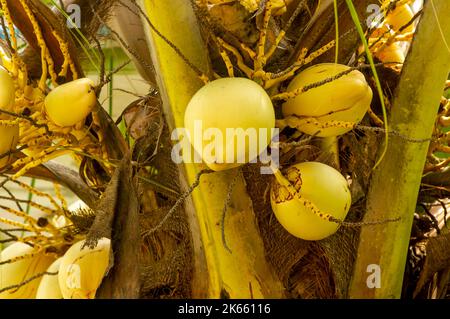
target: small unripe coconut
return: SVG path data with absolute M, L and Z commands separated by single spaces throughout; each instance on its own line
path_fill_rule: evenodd
M 94 88 L 95 84 L 91 79 L 83 78 L 66 83 L 55 88 L 47 95 L 44 101 L 46 112 L 51 121 L 57 125 L 63 127 L 68 127 L 76 125 L 82 121 L 91 113 L 97 102 L 97 99 Z
M 36 299 L 63 299 L 59 284 L 58 275 L 45 275 L 42 279 L 37 290 Z M 48 268 L 46 272 L 51 274 L 58 273 L 60 268 L 61 258 L 59 258 Z
M 15 99 L 15 87 L 13 79 L 9 73 L 4 67 L 0 66 L 0 110 L 10 111 L 9 112 L 13 111 L 13 107 Z M 6 118 L 5 114 L 0 113 L 0 119 L 4 119 Z
M 0 156 L 1 156 L 15 149 L 17 145 L 19 138 L 19 125 L 4 125 L 0 124 Z M 12 155 L 7 155 L 7 156 L 0 158 L 0 169 L 4 167 L 10 163 Z
M 34 276 L 45 272 L 55 259 L 54 257 L 41 253 L 37 254 L 37 255 L 13 262 L 0 265 L 0 289 L 2 289 L 20 284 Z M 0 293 L 0 299 L 34 299 L 41 280 L 43 278 L 38 278 L 24 285 L 19 288 L 10 290 Z M 35 248 L 21 242 L 17 242 L 9 246 L 1 252 L 1 261 L 5 261 L 21 257 L 36 252 Z
M 85 244 L 84 240 L 77 243 L 70 247 L 61 260 L 58 277 L 62 295 L 64 299 L 94 299 L 97 291 L 105 275 L 109 265 L 110 251 L 110 239 L 102 238 L 94 249 L 87 247 L 82 248 Z
M 2 66 L 6 69 L 8 70 L 12 70 L 13 68 L 13 63 L 11 58 L 7 52 L 1 46 L 0 49 L 0 66 Z
M 374 54 L 381 62 L 386 63 L 391 63 L 396 62 L 400 64 L 403 64 L 405 60 L 405 55 L 404 50 L 399 43 L 395 42 L 388 46 L 378 51 Z M 389 66 L 394 66 L 392 65 L 386 65 Z
M 384 45 L 383 41 L 379 41 L 379 37 L 388 37 L 394 34 L 394 31 L 388 29 L 388 28 L 385 24 L 381 27 L 377 28 L 373 31 L 369 40 L 369 45 L 373 46 L 374 56 L 379 60 L 384 63 L 390 63 L 385 65 L 388 67 L 396 67 L 398 64 L 389 64 L 395 62 L 403 64 L 405 60 L 405 50 L 400 43 L 394 42 L 387 46 Z
M 414 12 L 408 4 L 404 4 L 402 5 L 397 5 L 394 10 L 389 13 L 386 17 L 386 22 L 390 25 L 393 30 L 397 32 L 401 28 L 405 26 L 412 20 L 414 16 Z M 403 32 L 413 32 L 415 28 L 414 22 L 404 29 Z

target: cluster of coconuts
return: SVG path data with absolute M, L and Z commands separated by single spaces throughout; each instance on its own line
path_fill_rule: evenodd
M 241 129 L 270 130 L 275 127 L 275 117 L 274 108 L 270 98 L 264 89 L 252 80 L 241 78 L 224 78 L 208 83 L 195 94 L 187 106 L 185 114 L 185 126 L 192 146 L 202 157 L 206 165 L 214 171 L 221 171 L 242 165 L 242 162 L 226 162 L 227 153 L 248 155 L 248 145 L 236 145 L 235 141 L 224 140 L 215 151 L 215 156 L 206 158 L 202 151 L 210 141 L 196 142 L 193 136 L 199 133 L 203 134 L 208 129 L 218 129 L 225 137 L 227 129 Z M 286 117 L 294 115 L 299 118 L 314 118 L 316 123 L 322 124 L 337 121 L 356 124 L 360 122 L 369 108 L 372 100 L 372 91 L 361 72 L 354 70 L 328 83 L 318 86 L 298 95 L 283 104 L 282 113 Z M 288 180 L 294 185 L 300 178 L 301 186 L 297 191 L 301 197 L 313 203 L 319 210 L 340 220 L 344 220 L 351 206 L 351 198 L 347 180 L 335 169 L 325 164 L 314 162 L 294 164 L 284 172 Z M 275 179 L 271 187 L 271 202 L 274 213 L 281 225 L 292 235 L 307 240 L 318 240 L 328 237 L 337 231 L 339 225 L 322 219 L 300 203 L 301 202 Z M 287 91 L 291 92 L 314 83 L 318 83 L 350 70 L 348 66 L 331 63 L 315 65 L 299 73 L 288 86 Z M 327 127 L 321 130 L 319 136 L 324 137 L 338 136 L 349 132 L 351 128 L 335 127 Z M 312 124 L 297 128 L 305 134 L 315 134 L 318 128 Z M 272 137 L 257 141 L 261 150 L 269 145 Z M 202 121 L 201 131 L 196 133 L 194 122 Z M 298 176 L 288 173 L 294 169 Z M 247 156 L 245 162 L 253 160 Z
M 110 261 L 111 247 L 111 239 L 101 238 L 94 248 L 85 247 L 86 240 L 79 240 L 68 248 L 64 248 L 65 253 L 59 258 L 53 254 L 49 254 L 25 243 L 16 242 L 5 248 L 0 254 L 0 290 L 6 290 L 0 293 L 0 299 L 94 299 L 103 279 L 107 273 Z M 52 219 L 52 224 L 59 229 L 68 226 L 68 219 L 62 215 Z M 88 209 L 87 205 L 81 201 L 77 201 L 68 208 L 75 215 L 77 211 Z M 12 259 L 16 259 L 18 261 L 1 264 Z M 19 285 L 17 289 L 5 289 Z
M 94 82 L 87 78 L 84 78 L 72 81 L 54 88 L 44 99 L 44 104 L 46 113 L 50 121 L 60 127 L 71 127 L 81 122 L 92 112 L 97 100 L 94 88 Z M 0 110 L 8 112 L 0 112 L 0 120 L 11 120 L 15 119 L 7 113 L 13 113 L 15 100 L 15 85 L 12 75 L 2 66 L 0 66 Z M 2 123 L 0 126 L 0 169 L 9 164 L 11 156 L 1 156 L 15 149 L 19 140 L 19 125 Z
M 94 249 L 84 247 L 85 241 L 79 241 L 68 249 L 64 256 L 58 259 L 44 252 L 39 252 L 33 247 L 20 241 L 9 246 L 2 251 L 0 257 L 0 262 L 17 258 L 17 261 L 0 265 L 0 290 L 19 285 L 24 282 L 28 283 L 15 289 L 10 289 L 0 293 L 0 299 L 94 299 L 97 291 L 106 273 L 109 264 L 110 246 L 110 239 L 102 238 Z M 41 276 L 44 272 L 49 274 Z
M 403 27 L 405 28 L 401 32 L 403 34 L 412 32 L 416 29 L 414 23 L 412 23 L 406 27 L 405 26 L 414 18 L 414 12 L 408 4 L 401 4 L 403 5 L 398 5 L 391 11 L 387 15 L 384 21 L 384 23 L 373 31 L 369 39 L 369 45 L 373 45 L 381 37 L 387 37 L 396 33 Z M 375 56 L 383 63 L 392 62 L 404 63 L 405 59 L 405 50 L 399 42 L 396 41 L 375 52 Z M 382 42 L 378 44 L 382 45 Z

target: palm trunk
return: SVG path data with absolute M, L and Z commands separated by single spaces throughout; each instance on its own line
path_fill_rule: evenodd
M 240 298 L 258 298 L 267 297 L 278 298 L 283 295 L 283 287 L 266 260 L 262 241 L 258 231 L 250 199 L 245 190 L 244 180 L 240 175 L 234 189 L 225 224 L 225 233 L 231 254 L 222 242 L 222 211 L 227 195 L 228 186 L 234 178 L 236 171 L 227 171 L 202 176 L 200 186 L 193 193 L 192 202 L 188 201 L 185 206 L 189 217 L 194 246 L 195 273 L 192 285 L 193 297 L 217 298 L 221 297 Z M 184 127 L 184 111 L 191 97 L 203 85 L 199 78 L 169 45 L 149 28 L 148 33 L 153 63 L 157 72 L 157 79 L 164 105 L 164 111 L 171 129 Z M 195 15 L 188 0 L 146 0 L 141 3 L 151 21 L 159 31 L 179 48 L 189 61 L 204 72 L 208 69 L 208 59 L 207 50 L 200 34 Z M 194 164 L 185 164 L 182 170 L 188 185 L 192 184 L 203 166 Z
M 389 142 L 388 151 L 379 168 L 374 171 L 367 199 L 366 221 L 383 220 L 399 217 L 401 221 L 381 225 L 364 227 L 361 232 L 356 264 L 350 290 L 350 298 L 396 298 L 400 297 L 413 217 L 415 211 L 417 198 L 429 143 L 411 142 L 399 137 L 394 137 Z M 450 10 L 450 2 L 446 0 L 429 0 L 425 4 L 421 21 L 405 65 L 393 103 L 389 124 L 390 128 L 405 136 L 415 139 L 426 139 L 431 137 L 440 100 L 450 67 L 449 49 L 447 45 L 450 41 L 450 25 L 446 23 Z M 371 269 L 376 269 L 378 265 L 381 275 L 380 288 L 370 288 L 367 282 L 371 280 Z

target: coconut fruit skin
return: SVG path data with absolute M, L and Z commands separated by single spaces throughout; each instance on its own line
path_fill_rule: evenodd
M 189 139 L 196 152 L 201 155 L 203 160 L 209 168 L 215 171 L 220 171 L 240 166 L 255 159 L 250 157 L 248 146 L 248 140 L 243 146 L 239 146 L 236 138 L 227 138 L 226 129 L 240 129 L 244 131 L 248 129 L 254 129 L 258 132 L 265 130 L 267 138 L 256 141 L 258 145 L 257 154 L 269 145 L 272 138 L 272 131 L 275 126 L 275 112 L 270 98 L 264 89 L 254 81 L 244 78 L 223 78 L 211 82 L 202 87 L 191 99 L 186 109 L 185 116 L 185 127 L 189 134 Z M 205 158 L 203 150 L 212 141 L 203 139 L 203 134 L 209 129 L 217 129 L 222 134 L 223 138 L 220 149 L 216 151 L 212 158 Z M 201 121 L 201 127 L 200 136 L 196 136 L 195 127 L 195 121 Z M 227 152 L 231 154 L 234 149 L 234 160 L 226 161 Z M 245 154 L 245 158 L 238 160 L 238 154 Z M 200 142 L 196 143 L 196 137 Z
M 386 21 L 392 28 L 395 32 L 399 31 L 402 27 L 406 26 L 412 19 L 414 16 L 414 12 L 408 4 L 404 4 L 402 5 L 396 6 L 396 8 L 386 16 Z M 416 24 L 412 23 L 406 27 L 402 32 L 410 33 L 408 32 L 414 32 Z
M 285 176 L 297 190 L 303 198 L 311 202 L 324 213 L 329 214 L 340 220 L 344 220 L 351 206 L 351 196 L 347 181 L 337 170 L 327 165 L 317 162 L 304 162 L 292 166 L 286 170 Z M 286 188 L 282 186 L 275 180 L 272 185 L 271 190 L 271 203 L 272 209 L 277 219 L 284 228 L 291 234 L 296 237 L 306 240 L 321 240 L 330 236 L 338 230 L 339 224 L 321 219 L 294 197 L 289 192 Z
M 109 265 L 110 251 L 110 240 L 102 237 L 99 241 L 97 246 L 93 249 L 87 247 L 83 248 L 85 241 L 81 241 L 73 245 L 69 249 L 61 259 L 58 277 L 61 293 L 64 299 L 94 299 L 97 291 L 105 275 Z
M 37 290 L 36 299 L 63 299 L 59 284 L 58 275 L 45 275 L 42 279 Z M 59 258 L 48 268 L 46 272 L 51 273 L 58 273 L 60 266 L 61 262 L 61 258 Z
M 395 42 L 381 50 L 376 52 L 375 55 L 381 62 L 386 63 L 391 63 L 396 62 L 402 65 L 405 61 L 405 55 L 404 50 L 399 43 Z
M 283 104 L 282 111 L 284 117 L 293 116 L 306 119 L 313 119 L 319 123 L 323 123 L 340 121 L 353 124 L 359 123 L 363 118 L 370 106 L 373 95 L 372 91 L 363 74 L 356 69 L 348 74 L 328 83 L 318 86 L 298 95 L 294 98 L 289 99 Z M 348 66 L 334 63 L 325 63 L 312 66 L 299 73 L 288 85 L 287 92 L 292 92 L 303 87 L 331 78 L 350 69 Z M 305 124 L 297 128 L 302 132 L 311 135 L 316 135 L 320 137 L 328 137 L 341 135 L 347 133 L 352 128 L 340 127 L 333 127 L 319 128 L 314 124 Z
M 9 73 L 4 67 L 0 66 L 0 109 L 7 111 L 12 112 L 15 99 L 15 87 L 13 79 Z M 5 114 L 0 114 L 0 119 L 4 119 L 6 118 Z
M 19 125 L 0 125 L 0 155 L 3 155 L 10 151 L 15 149 L 17 145 L 19 138 Z M 11 155 L 0 158 L 0 169 L 4 167 L 10 163 L 11 159 Z
M 394 42 L 387 46 L 380 43 L 377 44 L 379 47 L 375 49 L 374 56 L 382 62 L 387 63 L 397 62 L 398 63 L 403 64 L 405 60 L 405 52 L 404 48 L 402 48 L 401 44 L 397 42 Z M 378 41 L 379 37 L 393 35 L 394 31 L 387 29 L 389 28 L 385 25 L 374 30 L 369 41 L 369 45 L 374 45 Z M 395 64 L 391 65 L 386 66 L 395 66 Z
M 11 263 L 0 265 L 0 289 L 17 285 L 38 274 L 45 272 L 55 259 L 54 257 L 41 253 L 33 257 L 28 258 Z M 10 290 L 0 293 L 0 299 L 34 299 L 41 280 L 39 278 L 15 290 Z M 34 252 L 35 248 L 23 243 L 17 242 L 4 249 L 1 253 L 1 261 L 4 261 L 29 254 Z
M 86 78 L 82 78 L 61 85 L 53 89 L 45 98 L 44 102 L 46 113 L 52 122 L 61 127 L 68 127 L 76 125 L 82 121 L 91 113 L 97 102 L 97 99 L 94 88 L 95 84 L 91 79 Z

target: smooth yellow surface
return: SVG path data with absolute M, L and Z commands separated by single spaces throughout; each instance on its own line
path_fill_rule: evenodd
M 94 299 L 96 292 L 100 285 L 107 270 L 109 264 L 110 250 L 110 239 L 103 238 L 99 241 L 97 246 L 92 250 L 87 247 L 81 249 L 86 241 L 81 241 L 73 245 L 62 258 L 61 261 L 58 277 L 61 292 L 64 299 Z
M 200 154 L 207 165 L 212 169 L 216 171 L 228 169 L 242 165 L 245 158 L 245 164 L 255 158 L 249 158 L 249 139 L 244 143 L 239 145 L 237 137 L 227 138 L 227 129 L 243 129 L 243 133 L 246 129 L 252 129 L 259 138 L 259 130 L 265 130 L 267 139 L 263 141 L 256 140 L 253 146 L 260 150 L 265 149 L 270 142 L 272 130 L 275 125 L 275 116 L 273 106 L 269 96 L 261 86 L 246 78 L 223 78 L 209 83 L 200 89 L 193 97 L 186 108 L 185 119 L 184 123 L 195 150 Z M 208 158 L 203 152 L 210 141 L 202 139 L 203 143 L 199 144 L 194 142 L 195 131 L 194 126 L 195 121 L 202 121 L 201 139 L 207 129 L 217 128 L 223 137 L 220 149 L 215 149 L 214 156 Z M 233 159 L 232 163 L 226 162 L 227 154 Z M 240 134 L 241 138 L 245 139 L 244 134 Z M 240 161 L 238 154 L 242 154 Z M 260 152 L 255 152 L 257 156 Z
M 13 107 L 15 98 L 15 88 L 13 80 L 9 73 L 4 67 L 0 66 L 0 110 L 13 111 Z M 0 119 L 5 118 L 5 115 L 0 113 Z
M 45 272 L 50 265 L 55 259 L 51 257 L 43 254 L 39 254 L 31 258 L 28 258 L 11 263 L 0 265 L 0 289 L 20 284 L 30 278 L 41 273 Z M 15 290 L 10 290 L 0 293 L 0 299 L 34 299 L 41 279 L 37 279 Z M 34 248 L 26 244 L 17 242 L 13 244 L 2 251 L 0 260 L 5 261 L 29 254 L 35 252 Z
M 414 13 L 407 3 L 402 5 L 398 6 L 391 12 L 386 16 L 386 21 L 391 27 L 394 31 L 398 31 L 402 27 L 409 23 L 414 16 Z M 405 28 L 402 32 L 406 33 L 407 32 L 413 32 L 415 27 L 413 22 L 412 24 Z
M 95 83 L 91 80 L 87 78 L 82 78 L 62 85 L 57 87 L 50 92 L 45 99 L 45 106 L 46 112 L 52 122 L 59 126 L 64 127 L 74 126 L 76 124 L 84 120 L 90 113 L 96 104 L 97 100 L 94 90 Z
M 372 100 L 372 90 L 368 85 L 364 76 L 361 72 L 355 70 L 348 74 L 333 81 L 309 90 L 305 93 L 301 93 L 294 98 L 287 100 L 284 104 L 282 110 L 284 116 L 295 115 L 301 118 L 310 118 L 316 120 L 320 123 L 324 123 L 334 121 L 340 121 L 357 124 L 361 121 L 368 109 Z M 303 71 L 292 80 L 287 89 L 288 92 L 319 82 L 323 81 L 349 69 L 349 66 L 331 63 L 324 63 L 315 65 Z M 318 130 L 322 131 L 317 135 L 321 137 L 335 136 L 344 134 L 350 130 L 350 128 L 335 127 L 319 128 L 313 124 L 306 124 L 298 129 L 307 134 L 314 135 Z
M 4 49 L 0 47 L 0 66 L 2 66 L 6 69 L 8 70 L 12 70 L 13 68 L 13 64 L 11 59 L 7 53 L 6 53 Z
M 45 275 L 42 279 L 37 290 L 36 299 L 63 299 L 59 284 L 58 275 Z M 59 270 L 62 258 L 59 258 L 48 268 L 46 272 L 51 273 L 57 273 Z
M 379 41 L 379 37 L 388 37 L 393 35 L 394 31 L 388 29 L 387 25 L 383 25 L 382 27 L 375 29 L 371 36 L 369 40 L 369 45 L 377 44 L 374 48 L 374 56 L 378 58 L 382 63 L 393 62 L 404 63 L 405 59 L 405 51 L 400 44 L 401 43 L 395 42 L 392 43 L 388 46 L 384 46 L 384 44 Z M 385 65 L 391 67 L 396 65 Z
M 381 50 L 376 52 L 375 55 L 380 61 L 384 63 L 393 62 L 404 63 L 405 59 L 405 56 L 403 48 L 401 47 L 399 43 L 395 42 Z
M 0 125 L 0 155 L 6 154 L 8 152 L 16 148 L 17 143 L 19 139 L 19 125 L 10 126 Z M 11 157 L 7 156 L 0 159 L 0 169 L 7 165 L 10 161 Z
M 310 201 L 315 205 L 323 212 L 331 215 L 340 220 L 344 220 L 351 206 L 351 197 L 347 182 L 340 172 L 329 166 L 318 162 L 306 162 L 294 165 L 301 173 L 302 184 L 300 194 L 304 198 Z M 273 186 L 271 192 L 271 202 L 274 213 L 281 225 L 291 234 L 299 238 L 307 240 L 321 240 L 335 233 L 340 226 L 336 223 L 327 221 L 322 219 L 316 215 L 295 198 L 281 203 L 275 203 L 274 198 Z

